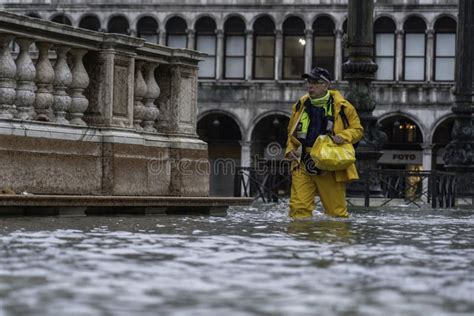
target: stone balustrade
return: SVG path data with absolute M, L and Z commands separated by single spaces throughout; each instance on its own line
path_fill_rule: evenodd
M 197 138 L 196 129 L 198 62 L 206 55 L 192 50 L 178 49 L 147 43 L 143 39 L 117 34 L 100 33 L 5 12 L 0 12 L 0 165 L 0 186 L 16 191 L 35 194 L 164 196 L 208 196 L 207 157 L 207 144 Z
M 113 127 L 131 129 L 140 132 L 157 133 L 196 134 L 197 85 L 197 64 L 205 54 L 189 50 L 175 49 L 147 43 L 142 39 L 116 34 L 104 34 L 0 11 L 0 118 L 25 121 L 51 122 L 62 125 L 74 125 L 88 127 Z

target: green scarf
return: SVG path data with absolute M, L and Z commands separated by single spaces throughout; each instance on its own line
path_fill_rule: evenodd
M 328 110 L 331 112 L 332 112 L 330 108 L 328 109 L 328 101 L 330 97 L 329 89 L 326 94 L 322 97 L 313 99 L 313 98 L 310 97 L 310 101 L 313 106 L 319 107 L 323 107 L 325 111 L 326 116 L 331 116 L 332 114 L 332 113 L 328 113 Z

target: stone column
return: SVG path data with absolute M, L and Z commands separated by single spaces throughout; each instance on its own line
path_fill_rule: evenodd
M 15 85 L 16 65 L 12 57 L 11 53 L 10 44 L 14 37 L 10 35 L 4 34 L 0 34 L 0 118 L 10 119 L 14 118 L 12 112 L 14 112 L 15 106 L 14 104 L 16 96 Z
M 48 56 L 49 50 L 52 46 L 52 43 L 42 42 L 36 42 L 36 46 L 39 50 L 39 54 L 36 63 L 36 81 L 38 88 L 35 101 L 35 107 L 36 115 L 35 120 L 42 121 L 51 121 L 51 109 L 54 102 L 54 98 L 52 93 L 53 89 L 53 84 L 55 76 L 54 71 Z
M 312 29 L 309 29 L 305 30 L 305 67 L 304 69 L 305 73 L 309 73 L 312 67 L 313 43 L 313 31 Z
M 473 71 L 474 39 L 474 2 L 470 0 L 459 0 L 459 8 L 457 29 L 456 50 L 456 73 L 455 102 L 451 109 L 455 115 L 455 121 L 452 132 L 453 139 L 446 148 L 443 158 L 445 162 L 447 170 L 457 173 L 457 195 L 474 196 L 474 127 L 473 112 L 474 114 L 473 93 L 474 75 Z
M 397 30 L 396 33 L 396 51 L 395 70 L 396 68 L 395 75 L 395 81 L 399 82 L 403 80 L 403 66 L 404 44 L 404 31 L 402 30 Z
M 282 72 L 283 60 L 282 62 L 283 54 L 283 37 L 282 30 L 275 30 L 275 36 L 276 34 L 275 41 L 275 63 L 274 68 L 275 66 L 274 75 L 274 79 L 279 81 L 282 77 Z
M 159 36 L 159 44 L 162 45 L 166 46 L 166 32 L 167 31 L 164 30 L 160 31 Z
M 244 168 L 248 168 L 252 166 L 251 159 L 251 146 L 252 142 L 250 141 L 242 141 L 240 142 L 241 148 L 241 163 L 240 167 Z M 248 183 L 248 177 L 247 173 L 244 173 L 242 177 L 244 177 L 242 179 L 244 183 Z M 245 189 L 243 184 L 241 184 L 241 189 L 240 191 L 242 196 L 244 196 Z M 249 190 L 249 188 L 246 189 Z
M 16 75 L 17 84 L 15 105 L 17 109 L 16 117 L 22 120 L 28 120 L 35 116 L 33 108 L 35 100 L 35 93 L 36 87 L 34 82 L 36 75 L 36 71 L 33 63 L 30 57 L 29 50 L 33 40 L 26 38 L 18 38 L 16 41 L 20 48 L 20 52 L 16 60 L 16 66 L 17 70 Z
M 136 61 L 135 64 L 134 97 L 133 120 L 134 128 L 140 131 L 144 129 L 141 126 L 143 119 L 145 115 L 145 108 L 142 101 L 147 91 L 147 86 L 142 74 L 142 68 L 145 62 L 141 61 Z
M 71 49 L 71 55 L 73 56 L 74 62 L 72 68 L 72 82 L 70 86 L 71 98 L 70 114 L 71 120 L 70 119 L 71 124 L 84 126 L 87 125 L 83 120 L 84 112 L 87 110 L 89 103 L 88 99 L 83 94 L 84 90 L 88 87 L 89 83 L 89 77 L 83 63 L 83 59 L 84 55 L 88 52 L 86 49 Z
M 429 82 L 433 81 L 434 73 L 433 75 L 434 65 L 433 66 L 434 58 L 434 31 L 433 29 L 430 29 L 426 30 L 427 39 L 426 56 L 426 80 Z
M 145 105 L 145 114 L 143 120 L 143 127 L 145 131 L 150 132 L 155 132 L 157 131 L 154 124 L 159 115 L 159 111 L 154 102 L 159 97 L 160 93 L 160 89 L 156 81 L 155 76 L 155 70 L 159 65 L 155 63 L 147 63 L 145 66 L 145 79 L 147 91 L 144 97 Z
M 55 78 L 53 83 L 54 89 L 54 102 L 53 107 L 55 119 L 53 120 L 57 123 L 62 124 L 69 124 L 69 122 L 66 118 L 66 114 L 70 107 L 71 103 L 71 98 L 66 92 L 67 89 L 72 82 L 72 74 L 67 64 L 66 57 L 67 52 L 70 50 L 70 47 L 61 45 L 53 48 L 56 52 L 57 56 L 56 62 L 54 66 Z
M 348 33 L 348 40 L 349 60 L 343 64 L 343 69 L 345 76 L 349 83 L 349 87 L 347 92 L 346 97 L 357 109 L 363 126 L 365 131 L 364 137 L 360 142 L 356 153 L 359 170 L 372 169 L 376 168 L 378 160 L 382 154 L 381 149 L 387 137 L 379 128 L 377 124 L 377 118 L 372 115 L 376 105 L 372 91 L 371 83 L 374 79 L 378 67 L 373 61 L 373 50 L 374 46 L 373 35 L 373 19 L 374 1 L 367 1 L 349 0 Z M 380 193 L 380 183 L 375 180 L 371 182 L 371 192 L 375 193 Z M 353 187 L 354 191 L 361 192 L 363 188 L 361 182 L 357 182 Z
M 195 31 L 191 29 L 188 29 L 187 32 L 187 48 L 190 49 L 194 50 L 195 48 Z
M 335 69 L 333 70 L 334 74 L 335 81 L 339 81 L 342 80 L 342 66 L 343 54 L 342 41 L 343 31 L 338 29 L 334 30 L 335 36 Z
M 246 33 L 246 50 L 245 71 L 245 78 L 246 80 L 250 80 L 252 79 L 253 59 L 253 31 L 251 30 L 247 30 Z
M 222 79 L 223 75 L 223 65 L 224 57 L 223 59 L 224 53 L 224 35 L 223 30 L 218 29 L 220 30 L 216 30 L 217 41 L 216 62 L 216 79 L 218 80 Z

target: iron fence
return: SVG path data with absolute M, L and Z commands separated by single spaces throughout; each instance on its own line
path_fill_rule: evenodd
M 424 204 L 429 204 L 433 208 L 441 208 L 454 207 L 456 203 L 456 178 L 455 173 L 436 171 L 413 171 L 393 169 L 367 169 L 360 172 L 360 179 L 348 186 L 347 197 L 364 197 L 364 206 L 369 207 L 372 199 L 382 199 L 380 206 L 384 206 L 396 199 L 403 199 L 405 204 L 420 207 Z M 289 197 L 291 188 L 291 175 L 287 164 L 274 163 L 273 165 L 269 164 L 266 168 L 240 167 L 236 168 L 234 180 L 234 196 L 254 197 L 255 201 L 259 199 L 263 202 L 277 202 L 280 198 Z

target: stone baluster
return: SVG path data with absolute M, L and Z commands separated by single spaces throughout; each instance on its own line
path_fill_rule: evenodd
M 4 34 L 0 34 L 0 118 L 4 118 L 9 119 L 13 118 L 13 112 L 15 108 L 14 104 L 16 95 L 15 86 L 16 65 L 11 55 L 11 51 L 10 44 L 14 37 L 10 35 Z
M 134 96 L 134 100 L 133 121 L 134 127 L 138 130 L 143 130 L 141 124 L 144 118 L 145 114 L 145 107 L 142 102 L 143 99 L 147 91 L 147 86 L 142 74 L 142 68 L 145 62 L 141 61 L 135 61 L 135 75 Z
M 69 47 L 61 45 L 54 48 L 57 54 L 57 59 L 55 65 L 54 64 L 55 77 L 53 85 L 54 87 L 54 102 L 53 107 L 55 118 L 55 123 L 65 124 L 69 124 L 69 121 L 65 118 L 66 114 L 69 109 L 71 104 L 71 100 L 70 96 L 66 92 L 67 88 L 68 88 L 72 81 L 72 74 L 67 64 L 66 57 L 67 52 L 71 49 Z
M 146 70 L 145 78 L 147 90 L 144 98 L 145 102 L 145 113 L 143 123 L 143 127 L 145 131 L 154 132 L 158 131 L 154 128 L 154 124 L 159 114 L 159 110 L 153 102 L 160 96 L 160 89 L 156 81 L 155 76 L 155 70 L 158 66 L 158 64 L 150 63 L 145 64 L 145 72 Z
M 87 98 L 83 95 L 84 90 L 88 87 L 89 83 L 89 77 L 83 63 L 83 56 L 87 53 L 87 49 L 72 49 L 70 52 L 74 59 L 74 63 L 72 67 L 72 81 L 70 87 L 71 105 L 69 110 L 70 116 L 70 123 L 76 125 L 80 125 L 84 126 L 87 125 L 83 120 L 84 113 L 87 109 L 89 102 Z
M 55 76 L 54 70 L 48 56 L 48 52 L 52 45 L 51 43 L 43 42 L 37 42 L 36 45 L 39 51 L 38 59 L 35 66 L 36 68 L 36 81 L 38 88 L 36 95 L 35 107 L 36 115 L 35 120 L 42 121 L 51 121 L 50 112 L 52 106 L 54 102 L 54 98 L 52 93 L 53 89 L 53 84 Z
M 16 41 L 20 48 L 20 52 L 16 60 L 16 66 L 17 70 L 16 75 L 17 84 L 15 105 L 17 109 L 16 117 L 22 120 L 28 120 L 35 116 L 33 108 L 35 100 L 35 91 L 36 89 L 34 81 L 36 76 L 36 70 L 29 53 L 30 47 L 33 42 L 33 39 L 23 38 L 18 38 Z

